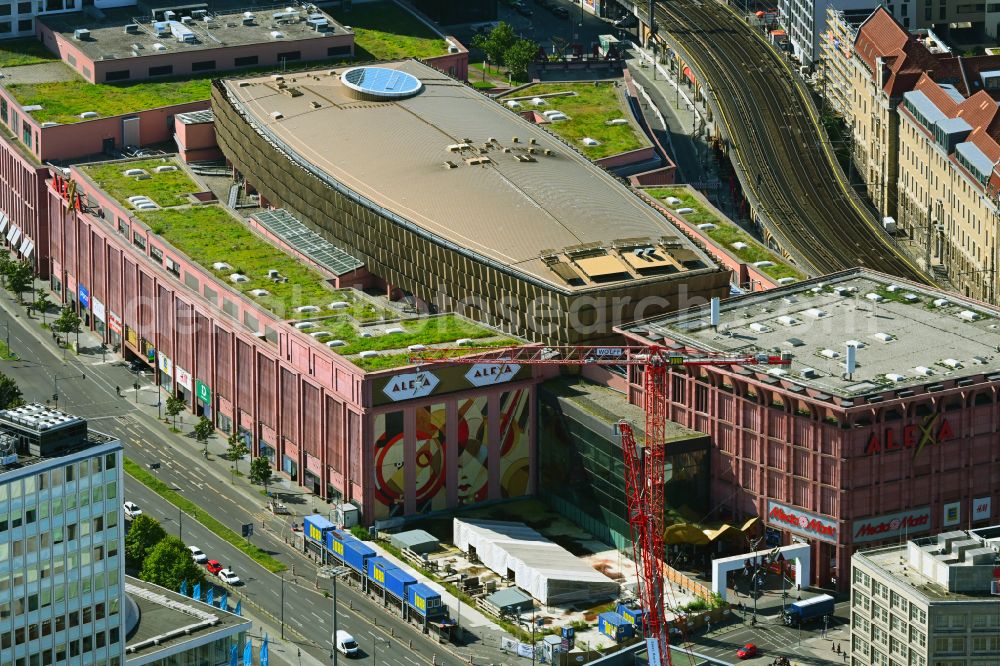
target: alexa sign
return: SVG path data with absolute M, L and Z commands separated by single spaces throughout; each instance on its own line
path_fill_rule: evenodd
M 954 439 L 954 433 L 947 419 L 941 417 L 940 413 L 927 417 L 921 425 L 916 424 L 904 426 L 901 431 L 886 428 L 881 434 L 873 432 L 866 447 L 865 452 L 869 456 L 900 449 L 913 449 L 914 459 L 925 446 L 937 444 Z
M 838 533 L 837 522 L 810 512 L 788 506 L 770 499 L 768 503 L 767 523 L 794 533 L 832 543 L 837 543 Z

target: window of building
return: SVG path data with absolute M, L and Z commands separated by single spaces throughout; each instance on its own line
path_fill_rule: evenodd
M 259 61 L 259 57 L 255 55 L 253 56 L 248 56 L 238 57 L 234 59 L 234 67 L 241 67 L 257 65 Z
M 109 71 L 105 73 L 105 82 L 126 80 L 130 78 L 130 70 L 126 69 L 122 70 Z
M 327 51 L 327 57 L 350 57 L 352 54 L 352 49 L 350 45 L 344 45 L 338 46 L 329 47 Z
M 157 66 L 149 67 L 148 72 L 149 77 L 159 76 L 165 76 L 169 75 L 173 73 L 173 65 L 161 65 Z
M 0 119 L 6 124 L 8 120 L 8 109 L 7 100 L 3 97 L 0 101 Z
M 277 60 L 280 64 L 284 61 L 296 61 L 301 59 L 301 51 L 291 51 L 277 54 Z
M 28 149 L 31 149 L 32 145 L 32 127 L 26 123 L 23 124 L 22 138 L 23 142 Z
M 205 61 L 201 61 L 192 63 L 191 70 L 195 72 L 202 71 L 210 71 L 216 69 L 216 62 L 213 60 L 209 60 Z
M 21 32 L 33 32 L 33 19 L 22 19 L 18 21 L 18 30 Z
M 158 263 L 162 263 L 163 259 L 163 251 L 155 246 L 150 246 L 149 251 L 150 257 L 157 261 Z
M 133 232 L 133 243 L 135 246 L 145 250 L 146 246 L 146 242 L 145 237 L 138 232 Z

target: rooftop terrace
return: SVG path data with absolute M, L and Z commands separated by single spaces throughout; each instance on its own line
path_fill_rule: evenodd
M 470 339 L 482 346 L 515 345 L 520 342 L 456 315 L 418 318 L 380 300 L 353 289 L 332 289 L 327 275 L 307 265 L 252 231 L 245 223 L 219 204 L 193 204 L 186 194 L 203 191 L 174 157 L 108 162 L 78 167 L 101 189 L 131 210 L 136 207 L 128 197 L 149 196 L 160 208 L 152 210 L 135 210 L 134 216 L 158 236 L 206 270 L 218 280 L 281 319 L 290 320 L 303 336 L 308 335 L 367 371 L 408 365 L 411 345 L 454 347 L 457 355 L 465 353 L 457 340 Z M 155 172 L 157 167 L 176 167 L 177 171 Z M 143 176 L 124 175 L 132 169 L 144 171 Z M 359 353 L 377 351 L 374 356 Z M 276 226 L 275 236 L 282 235 Z
M 43 16 L 40 21 L 72 43 L 77 48 L 93 60 L 124 59 L 192 52 L 226 47 L 243 46 L 275 41 L 292 42 L 349 34 L 345 28 L 323 11 L 296 6 L 289 12 L 284 4 L 254 9 L 251 20 L 241 11 L 214 12 L 206 8 L 189 12 L 179 11 L 175 16 L 167 17 L 161 11 L 155 16 L 136 17 L 133 8 L 103 10 L 104 18 L 99 20 L 83 12 Z M 76 34 L 81 28 L 89 31 L 85 38 L 77 38 Z M 186 35 L 182 42 L 172 31 Z M 278 32 L 282 36 L 275 38 L 273 32 Z
M 600 81 L 583 83 L 538 83 L 519 89 L 511 95 L 499 98 L 505 103 L 516 100 L 521 106 L 517 110 L 533 110 L 539 113 L 555 110 L 566 115 L 567 119 L 549 122 L 543 126 L 579 149 L 588 157 L 595 160 L 649 146 L 649 142 L 632 120 L 632 113 L 624 96 L 622 83 L 614 81 Z M 531 101 L 536 98 L 542 99 L 544 104 L 536 105 Z M 584 143 L 584 139 L 593 139 L 597 144 Z
M 792 365 L 767 371 L 777 380 L 845 397 L 859 396 L 984 376 L 1000 380 L 1000 310 L 952 294 L 909 283 L 898 283 L 889 276 L 861 269 L 722 301 L 718 331 L 712 329 L 708 307 L 690 309 L 673 315 L 630 325 L 625 329 L 657 342 L 667 338 L 702 350 L 730 352 L 758 349 L 792 353 Z M 849 378 L 845 369 L 846 343 L 857 343 L 857 368 Z

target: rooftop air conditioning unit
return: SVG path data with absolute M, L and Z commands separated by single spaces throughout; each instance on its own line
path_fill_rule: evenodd
M 190 25 L 194 23 L 194 18 L 191 16 L 182 16 L 181 18 L 181 22 L 186 25 Z
M 139 24 L 131 23 L 133 24 L 126 24 L 124 28 L 124 32 L 128 34 L 139 34 Z
M 85 41 L 90 39 L 90 31 L 87 29 L 76 29 L 74 32 L 74 39 L 78 41 Z
M 279 271 L 275 269 L 269 269 L 268 272 L 268 277 L 273 279 L 279 277 L 280 275 Z
M 163 51 L 167 50 L 167 47 L 163 44 L 158 42 L 153 44 L 153 49 L 156 51 Z
M 282 32 L 274 30 L 276 31 L 270 31 L 270 37 L 273 39 L 280 39 L 284 38 L 284 36 Z
M 171 10 L 167 10 L 163 12 L 163 14 L 164 20 L 167 21 L 172 20 L 176 15 L 177 14 L 173 11 Z
M 99 117 L 99 113 L 92 111 L 87 111 L 79 114 L 80 119 L 90 119 Z

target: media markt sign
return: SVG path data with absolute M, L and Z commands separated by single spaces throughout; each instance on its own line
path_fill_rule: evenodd
M 211 400 L 211 391 L 209 386 L 200 380 L 195 380 L 195 392 L 196 398 L 206 404 L 210 404 Z
M 499 384 L 509 381 L 516 376 L 521 366 L 517 364 L 510 364 L 502 363 L 498 364 L 482 363 L 473 365 L 465 375 L 466 378 L 473 386 L 480 387 Z
M 902 535 L 909 536 L 931 530 L 931 514 L 930 507 L 926 507 L 875 517 L 853 521 L 852 527 L 853 543 L 859 543 L 889 539 Z
M 838 543 L 838 526 L 836 521 L 804 510 L 791 507 L 769 499 L 768 504 L 767 523 L 794 533 L 832 543 Z
M 399 401 L 428 396 L 439 383 L 439 379 L 432 373 L 425 371 L 413 373 L 406 373 L 394 376 L 384 386 L 383 391 L 392 401 Z

